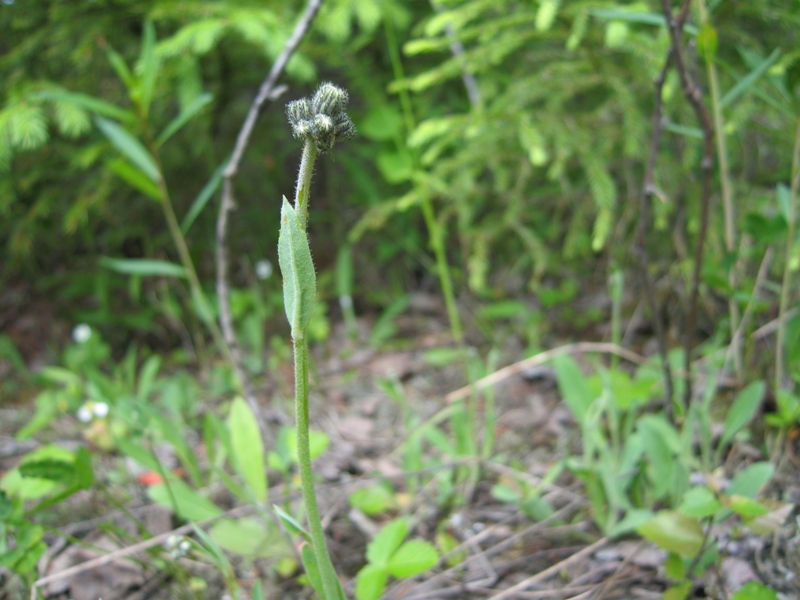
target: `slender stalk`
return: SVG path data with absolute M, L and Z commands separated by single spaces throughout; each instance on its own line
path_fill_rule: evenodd
M 786 314 L 791 295 L 791 288 L 792 278 L 791 265 L 796 226 L 795 221 L 795 207 L 798 197 L 798 188 L 800 176 L 800 117 L 799 115 L 795 135 L 791 174 L 791 193 L 787 216 L 788 222 L 788 227 L 784 261 L 784 267 L 780 297 L 777 338 L 775 388 L 776 392 L 786 387 L 785 360 Z
M 736 248 L 735 214 L 726 140 L 724 129 L 724 118 L 722 114 L 718 73 L 712 55 L 706 51 L 705 60 L 711 95 L 711 108 L 716 140 L 724 219 L 725 242 L 727 253 L 734 253 Z M 734 361 L 734 368 L 737 378 L 741 378 L 743 373 L 743 351 L 740 338 L 735 336 L 740 320 L 740 310 L 735 300 L 732 296 L 728 301 L 731 324 L 731 350 Z M 708 20 L 707 8 L 705 0 L 697 0 L 701 23 L 705 24 Z M 733 291 L 737 285 L 736 268 L 735 262 L 728 273 L 728 282 L 730 287 Z
M 463 329 L 459 315 L 444 243 L 442 227 L 436 217 L 435 210 L 428 189 L 420 189 L 421 204 L 423 216 L 429 236 L 429 241 L 434 254 L 437 274 L 445 303 L 452 334 L 457 345 L 463 347 Z M 404 76 L 403 68 L 393 28 L 388 19 L 384 19 L 385 28 L 390 57 L 395 78 L 401 80 Z M 416 126 L 411 103 L 407 89 L 401 88 L 399 95 L 407 131 L 411 133 Z M 417 154 L 413 154 L 415 162 Z
M 688 409 L 692 396 L 691 357 L 692 344 L 696 331 L 700 283 L 705 243 L 708 229 L 714 150 L 714 125 L 704 103 L 702 90 L 692 76 L 692 70 L 682 44 L 682 21 L 688 11 L 690 0 L 685 0 L 677 16 L 674 14 L 670 0 L 662 0 L 662 10 L 666 20 L 671 40 L 671 50 L 675 66 L 679 75 L 684 95 L 695 113 L 703 134 L 703 153 L 701 161 L 701 170 L 700 223 L 696 241 L 690 295 L 688 299 L 687 316 L 683 334 L 685 383 L 683 398 L 684 410 Z
M 140 107 L 138 106 L 140 122 L 146 144 L 150 153 L 155 161 L 159 172 L 159 176 L 157 184 L 160 191 L 162 211 L 174 244 L 178 252 L 179 258 L 185 271 L 193 299 L 198 303 L 201 314 L 201 321 L 205 322 L 216 345 L 225 352 L 228 358 L 232 362 L 230 351 L 216 322 L 213 318 L 207 321 L 203 317 L 210 314 L 210 308 L 207 302 L 184 236 L 179 224 L 164 177 L 159 151 L 151 132 L 147 119 Z
M 313 547 L 314 554 L 319 568 L 326 600 L 335 600 L 338 596 L 338 580 L 328 550 L 324 531 L 322 525 L 314 486 L 311 462 L 309 428 L 308 348 L 307 341 L 304 335 L 293 339 L 295 366 L 295 401 L 296 407 L 298 460 L 302 489 Z
M 317 156 L 318 152 L 314 143 L 308 141 L 303 144 L 303 150 L 298 175 L 296 191 L 295 206 L 302 228 L 306 229 L 308 218 L 308 207 L 311 179 L 313 172 L 313 166 Z
M 302 231 L 299 236 L 303 244 L 308 245 L 306 233 L 311 180 L 314 163 L 319 153 L 334 146 L 338 135 L 345 140 L 355 132 L 352 124 L 343 112 L 347 101 L 347 93 L 331 84 L 323 84 L 310 102 L 306 98 L 287 105 L 287 113 L 296 136 L 305 138 L 295 194 L 295 212 L 298 220 L 291 225 L 282 222 L 281 236 L 291 235 L 282 228 L 299 227 Z M 308 381 L 309 355 L 306 331 L 308 324 L 307 319 L 291 316 L 287 313 L 291 322 L 294 351 L 295 381 L 295 396 L 298 460 L 302 489 L 314 555 L 320 575 L 322 590 L 317 590 L 327 600 L 337 600 L 340 596 L 340 584 L 329 554 L 314 486 L 309 437 L 309 385 Z M 285 304 L 313 302 L 316 287 L 311 264 L 301 267 L 290 258 L 300 241 L 295 233 L 294 244 L 284 255 L 279 245 L 279 257 L 284 277 Z M 338 122 L 340 129 L 322 128 L 312 129 L 320 123 L 329 123 L 334 120 Z M 307 304 L 299 310 L 306 315 L 313 309 Z M 305 252 L 310 263 L 310 251 L 306 248 Z M 293 281 L 292 287 L 287 285 L 287 281 Z

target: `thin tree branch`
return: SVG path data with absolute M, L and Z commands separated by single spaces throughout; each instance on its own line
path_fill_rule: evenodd
M 670 0 L 662 0 L 662 7 L 669 31 L 674 62 L 680 77 L 682 88 L 685 96 L 692 107 L 703 131 L 703 154 L 701 164 L 702 169 L 700 226 L 697 237 L 690 295 L 687 308 L 687 315 L 683 333 L 684 359 L 684 369 L 687 378 L 684 388 L 684 404 L 687 408 L 692 397 L 691 364 L 691 348 L 697 325 L 697 309 L 703 254 L 708 227 L 714 150 L 714 126 L 710 115 L 703 102 L 702 91 L 691 76 L 681 41 L 682 25 L 680 16 L 676 18 L 673 13 Z M 680 15 L 686 15 L 691 0 L 684 0 Z
M 216 262 L 217 279 L 216 286 L 220 311 L 220 323 L 226 343 L 229 348 L 235 372 L 241 386 L 245 399 L 257 418 L 264 443 L 268 444 L 272 437 L 261 415 L 252 384 L 244 366 L 243 355 L 235 332 L 230 306 L 230 290 L 228 278 L 228 262 L 227 227 L 230 214 L 236 207 L 233 189 L 233 182 L 258 117 L 267 100 L 274 100 L 285 91 L 286 86 L 275 86 L 290 58 L 308 31 L 313 20 L 322 4 L 322 0 L 309 0 L 304 13 L 261 86 L 249 110 L 238 136 L 230 159 L 224 171 L 220 208 L 217 221 L 216 236 L 217 251 Z
M 671 49 L 658 76 L 654 81 L 655 91 L 655 103 L 653 111 L 652 131 L 644 181 L 635 251 L 638 257 L 642 280 L 644 285 L 646 299 L 651 312 L 656 334 L 658 348 L 664 374 L 665 386 L 665 410 L 671 415 L 673 396 L 673 382 L 671 369 L 668 359 L 663 321 L 655 295 L 653 282 L 649 272 L 649 263 L 645 239 L 650 219 L 650 212 L 653 197 L 656 193 L 656 186 L 654 180 L 654 174 L 663 124 L 662 110 L 663 106 L 663 89 L 667 73 L 672 63 L 673 53 Z

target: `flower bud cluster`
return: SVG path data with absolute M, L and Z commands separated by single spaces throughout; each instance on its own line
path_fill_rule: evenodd
M 355 133 L 355 127 L 345 111 L 348 101 L 348 95 L 346 91 L 330 83 L 323 83 L 317 90 L 311 99 L 305 98 L 291 102 L 287 105 L 286 112 L 295 138 L 314 142 L 318 152 L 323 153 L 331 150 L 337 141 L 344 141 L 353 137 Z

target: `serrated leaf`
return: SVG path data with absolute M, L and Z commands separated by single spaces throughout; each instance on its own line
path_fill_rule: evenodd
M 261 504 L 267 501 L 267 485 L 264 461 L 264 449 L 256 417 L 246 402 L 241 397 L 237 397 L 232 404 L 228 422 L 235 464 L 237 471 L 249 485 Z
M 373 565 L 386 567 L 392 555 L 400 546 L 407 535 L 408 525 L 404 519 L 396 519 L 382 528 L 371 542 L 367 545 L 366 559 Z
M 100 257 L 99 263 L 103 266 L 119 273 L 130 275 L 149 276 L 186 277 L 186 272 L 183 266 L 165 261 L 150 259 L 125 259 L 106 257 Z
M 316 276 L 307 235 L 301 224 L 295 210 L 284 196 L 281 212 L 281 224 L 278 247 L 279 263 L 283 278 L 284 305 L 287 318 L 290 324 L 293 338 L 298 339 L 303 337 L 313 314 L 316 294 Z
M 701 550 L 704 537 L 701 525 L 698 519 L 672 511 L 661 511 L 652 519 L 637 528 L 638 533 L 646 539 L 669 551 L 685 557 L 694 556 Z
M 387 566 L 389 573 L 393 576 L 399 578 L 411 577 L 428 570 L 437 564 L 439 558 L 438 553 L 433 545 L 426 541 L 422 540 L 412 540 L 402 545 L 391 557 Z
M 157 166 L 152 156 L 138 140 L 116 122 L 97 116 L 95 116 L 95 123 L 101 131 L 109 140 L 132 164 L 138 168 L 148 177 L 153 181 L 157 183 L 160 179 L 160 174 Z
M 357 600 L 379 600 L 384 589 L 388 578 L 388 573 L 386 569 L 372 564 L 368 564 L 360 570 L 356 578 L 355 593 Z

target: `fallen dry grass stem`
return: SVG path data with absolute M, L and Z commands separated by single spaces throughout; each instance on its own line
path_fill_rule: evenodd
M 528 368 L 543 364 L 559 356 L 580 353 L 594 353 L 613 354 L 631 362 L 641 365 L 648 361 L 645 357 L 624 348 L 616 344 L 596 342 L 579 342 L 565 345 L 542 352 L 521 361 L 514 363 L 478 380 L 473 384 L 465 386 L 448 394 L 445 398 L 447 404 L 466 398 L 474 391 L 479 391 L 492 386 Z

